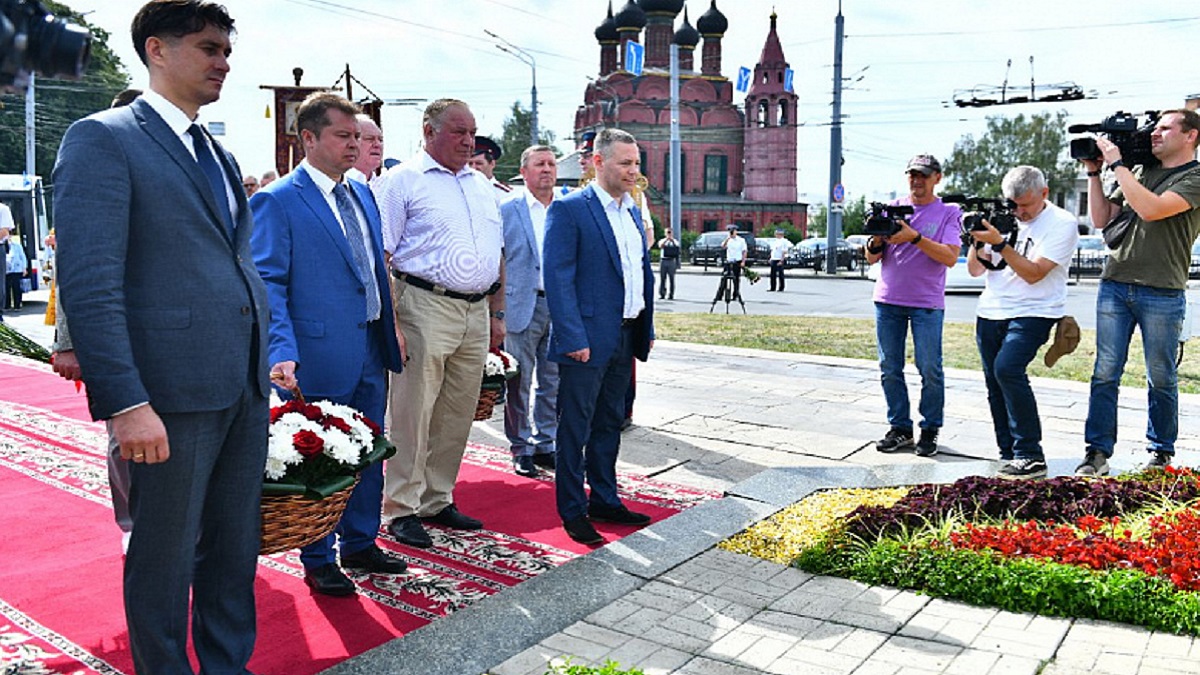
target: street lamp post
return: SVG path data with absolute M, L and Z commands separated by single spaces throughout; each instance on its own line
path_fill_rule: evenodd
M 501 43 L 494 45 L 499 49 L 517 58 L 531 67 L 532 76 L 531 99 L 532 103 L 531 114 L 531 145 L 539 145 L 538 106 L 536 76 L 536 61 L 533 56 L 526 51 L 502 38 L 489 30 L 484 29 L 484 33 Z

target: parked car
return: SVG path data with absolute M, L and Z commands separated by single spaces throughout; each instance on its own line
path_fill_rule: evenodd
M 697 237 L 690 250 L 690 260 L 692 264 L 707 266 L 718 266 L 724 263 L 725 257 L 725 250 L 722 245 L 729 233 L 725 231 L 711 231 L 702 233 Z M 748 248 L 747 255 L 748 264 L 765 263 L 769 258 L 769 247 L 763 258 L 753 234 L 739 231 L 738 235 L 746 240 Z
M 1106 261 L 1111 252 L 1105 244 L 1102 235 L 1083 235 L 1079 239 L 1069 270 L 1069 274 L 1086 275 L 1098 275 L 1102 272 Z
M 1194 243 L 1191 252 L 1191 262 L 1189 268 L 1189 278 L 1200 278 L 1200 237 Z
M 985 275 L 977 277 L 971 276 L 968 270 L 966 248 L 965 246 L 960 250 L 960 254 L 955 265 L 947 270 L 945 293 L 981 293 L 986 286 Z
M 823 270 L 826 263 L 827 239 L 815 237 L 803 240 L 795 245 L 789 252 L 785 261 L 785 268 L 811 268 L 817 271 Z M 837 242 L 837 266 L 849 270 L 857 270 L 859 257 L 858 252 L 844 239 Z
M 844 239 L 852 246 L 860 251 L 864 251 L 870 238 L 870 235 L 860 234 L 855 234 L 849 235 Z

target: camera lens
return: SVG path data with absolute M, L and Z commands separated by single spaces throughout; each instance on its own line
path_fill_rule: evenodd
M 38 20 L 33 20 L 29 29 L 26 58 L 27 65 L 40 74 L 50 77 L 61 75 L 73 77 L 82 77 L 90 55 L 91 36 L 87 29 L 47 15 Z

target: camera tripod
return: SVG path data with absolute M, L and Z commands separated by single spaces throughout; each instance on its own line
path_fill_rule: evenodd
M 741 296 L 738 276 L 741 272 L 740 264 L 726 263 L 723 268 L 717 292 L 710 307 L 710 314 L 714 310 L 717 302 L 724 300 L 726 314 L 729 314 L 729 305 L 734 299 L 740 304 L 744 314 L 746 314 L 746 309 L 744 301 Z

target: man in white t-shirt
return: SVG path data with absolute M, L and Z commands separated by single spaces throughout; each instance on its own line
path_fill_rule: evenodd
M 748 252 L 748 246 L 745 239 L 739 236 L 736 224 L 727 225 L 728 237 L 722 242 L 722 246 L 725 251 L 725 261 L 724 266 L 726 274 L 732 274 L 734 287 L 733 289 L 734 297 L 740 297 L 740 280 Z
M 791 242 L 785 238 L 783 228 L 777 228 L 774 233 L 775 237 L 770 243 L 770 291 L 776 291 L 783 292 L 785 283 L 784 274 L 786 255 L 792 248 Z
M 978 302 L 976 334 L 1000 456 L 1008 463 L 997 473 L 1002 478 L 1029 479 L 1046 477 L 1047 469 L 1041 444 L 1042 434 L 1036 401 L 1025 369 L 1047 341 L 1055 324 L 1064 316 L 1067 293 L 1068 269 L 1080 235 L 1074 216 L 1046 200 L 1049 190 L 1043 172 L 1032 166 L 1019 166 L 1009 171 L 1001 182 L 1004 197 L 1014 202 L 1018 226 L 1012 235 L 1003 234 L 985 220 L 982 228 L 970 232 L 978 247 L 971 246 L 968 256 L 968 270 L 972 276 L 986 275 L 986 287 Z

